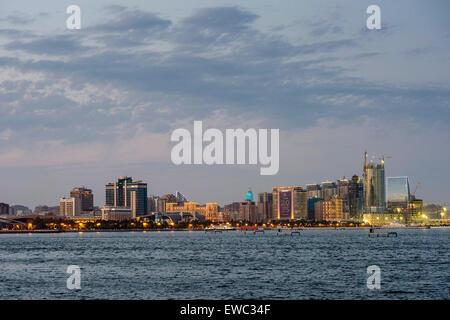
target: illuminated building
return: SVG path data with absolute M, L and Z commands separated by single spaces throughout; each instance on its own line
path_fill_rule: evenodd
M 207 203 L 204 205 L 200 205 L 195 202 L 188 202 L 180 203 L 176 202 L 166 203 L 165 212 L 171 213 L 178 212 L 193 213 L 191 214 L 197 213 L 205 217 L 205 219 L 215 222 L 224 222 L 229 221 L 229 216 L 225 213 L 219 211 L 218 203 Z
M 92 190 L 84 187 L 79 187 L 77 188 L 73 188 L 70 193 L 70 197 L 73 198 L 79 198 L 81 202 L 81 211 L 93 211 L 94 209 L 94 200 Z
M 75 216 L 79 216 L 81 213 L 81 199 L 72 197 L 73 198 L 60 198 L 59 215 L 64 216 L 70 216 L 74 217 Z
M 340 221 L 348 219 L 348 214 L 344 213 L 343 208 L 343 200 L 335 194 L 329 201 L 322 200 L 315 202 L 315 221 Z
M 158 199 L 157 210 L 160 212 L 167 212 L 166 205 L 168 203 L 178 203 L 176 196 L 172 194 L 165 194 Z
M 294 186 L 290 187 L 273 187 L 273 220 L 298 220 L 302 219 L 307 220 L 308 216 L 308 204 L 307 191 L 300 186 Z
M 133 181 L 131 177 L 121 176 L 117 182 L 111 182 L 105 186 L 106 192 L 106 206 L 131 208 L 132 212 L 132 218 L 136 218 L 138 216 L 146 215 L 148 212 L 147 208 L 148 204 L 147 193 L 147 183 L 140 181 Z
M 371 213 L 381 213 L 385 211 L 385 176 L 384 159 L 381 164 L 371 163 L 373 162 L 367 163 L 367 154 L 365 151 L 364 156 L 364 212 Z
M 102 215 L 102 220 L 111 221 L 122 221 L 131 220 L 132 218 L 132 209 L 127 207 L 104 206 L 103 206 L 101 209 Z

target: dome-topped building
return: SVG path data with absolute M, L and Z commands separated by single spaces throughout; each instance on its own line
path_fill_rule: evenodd
M 253 193 L 251 189 L 250 187 L 246 195 L 246 200 L 251 201 L 253 201 Z

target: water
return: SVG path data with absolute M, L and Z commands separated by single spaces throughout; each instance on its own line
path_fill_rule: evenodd
M 450 230 L 421 230 L 401 229 L 398 238 L 369 238 L 365 230 L 303 230 L 300 236 L 276 236 L 275 232 L 253 235 L 240 232 L 228 232 L 213 234 L 198 232 L 122 232 L 42 234 L 0 234 L 0 299 L 449 299 L 449 246 Z M 68 264 L 81 266 L 81 290 L 68 290 L 66 286 Z M 381 269 L 381 290 L 369 290 L 366 285 L 367 274 L 366 270 L 369 265 L 378 265 Z

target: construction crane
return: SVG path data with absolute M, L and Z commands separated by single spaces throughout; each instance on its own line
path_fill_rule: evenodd
M 392 158 L 392 156 L 387 156 L 383 155 L 379 158 L 377 158 L 381 160 L 383 165 L 384 165 L 385 159 Z
M 416 185 L 414 190 L 411 195 L 414 196 L 415 196 L 415 194 L 417 190 L 421 184 L 419 181 Z

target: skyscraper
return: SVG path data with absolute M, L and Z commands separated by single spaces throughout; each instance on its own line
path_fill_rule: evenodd
M 306 220 L 308 217 L 308 204 L 307 191 L 300 186 L 296 186 L 292 187 L 273 187 L 273 220 L 285 220 L 302 219 Z
M 267 222 L 271 220 L 272 218 L 273 201 L 273 197 L 272 193 L 264 192 L 260 193 L 259 192 L 257 196 L 258 198 L 258 207 L 257 205 L 258 210 L 258 214 L 260 218 L 261 218 L 263 222 Z
M 335 182 L 326 181 L 321 183 L 321 190 L 322 198 L 325 200 L 323 201 L 327 201 L 331 200 L 334 195 L 337 194 L 337 187 Z
M 384 212 L 385 208 L 385 177 L 384 160 L 381 164 L 371 163 L 367 163 L 367 154 L 365 151 L 364 156 L 364 211 L 370 213 L 379 213 Z
M 343 205 L 343 212 L 348 215 L 350 211 L 349 190 L 350 181 L 344 177 L 342 179 L 338 179 L 337 182 L 337 195 L 342 199 Z
M 317 201 L 315 204 L 315 221 L 338 221 L 347 220 L 348 215 L 343 212 L 343 202 L 341 198 L 334 194 L 331 199 L 327 201 Z
M 348 192 L 349 194 L 349 215 L 350 219 L 362 219 L 362 214 L 364 191 L 364 187 L 362 182 L 357 175 L 353 175 L 352 179 L 349 182 Z
M 81 203 L 81 211 L 93 211 L 94 209 L 94 200 L 92 190 L 84 187 L 76 187 L 78 188 L 73 188 L 70 193 L 70 197 L 80 199 Z
M 147 183 L 140 181 L 133 181 L 131 177 L 121 176 L 117 182 L 111 182 L 105 186 L 106 196 L 106 206 L 131 208 L 132 214 L 132 218 L 136 218 L 138 216 L 146 215 L 148 211 L 147 208 L 148 204 L 147 193 Z
M 405 177 L 387 177 L 387 192 L 388 196 L 387 197 L 388 207 L 395 206 L 402 206 L 407 207 L 407 205 L 410 200 L 410 190 L 408 177 L 404 176 Z
M 306 185 L 307 195 L 308 199 L 315 198 L 320 198 L 321 196 L 321 186 L 318 184 L 308 184 Z

